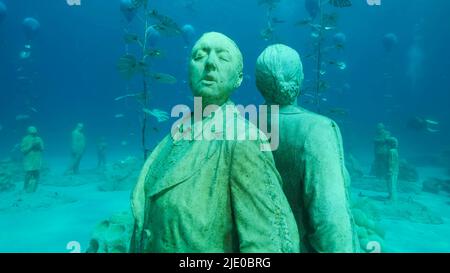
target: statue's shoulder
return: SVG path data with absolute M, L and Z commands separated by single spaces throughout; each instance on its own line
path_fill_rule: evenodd
M 289 124 L 294 130 L 298 130 L 302 133 L 306 134 L 310 134 L 316 131 L 332 130 L 335 129 L 339 130 L 337 123 L 332 119 L 328 117 L 314 112 L 301 107 L 295 106 L 289 106 L 280 108 L 280 119 L 283 119 L 283 124 Z
M 263 142 L 267 142 L 267 136 L 252 122 L 248 120 L 239 113 L 236 117 L 236 124 L 235 128 L 238 136 L 237 140 L 245 140 L 253 144 L 258 144 L 258 145 Z

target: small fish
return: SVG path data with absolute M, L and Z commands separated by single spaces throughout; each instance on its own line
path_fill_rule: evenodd
M 122 141 L 121 142 L 122 147 L 123 146 L 127 146 L 128 144 L 128 142 L 124 140 Z
M 125 116 L 122 114 L 117 114 L 113 117 L 118 118 L 122 118 Z
M 322 92 L 328 89 L 329 89 L 329 84 L 326 82 L 322 80 L 323 81 L 319 81 L 318 88 L 319 90 L 318 91 Z
M 337 65 L 340 70 L 345 70 L 346 68 L 347 67 L 345 62 L 338 62 Z
M 282 20 L 275 17 L 274 16 L 271 20 L 272 23 L 277 24 L 281 24 L 287 22 L 284 20 Z
M 436 125 L 440 124 L 438 123 L 440 122 L 429 119 L 425 119 L 425 121 L 429 124 Z
M 163 53 L 161 50 L 153 48 L 150 48 L 145 51 L 145 55 L 149 57 L 163 57 L 164 54 Z
M 30 107 L 30 110 L 36 113 L 38 113 L 38 110 L 37 112 L 36 108 L 32 107 Z
M 327 113 L 332 114 L 347 115 L 348 113 L 349 112 L 345 109 L 341 108 L 332 108 L 327 111 L 329 112 Z
M 25 120 L 30 118 L 30 116 L 25 114 L 20 114 L 18 115 L 14 118 L 18 121 L 21 120 Z
M 339 43 L 335 45 L 335 48 L 338 50 L 342 50 L 346 47 L 344 46 L 346 45 L 342 44 Z
M 28 59 L 31 55 L 31 51 L 21 51 L 19 55 L 20 59 Z
M 293 25 L 297 26 L 301 26 L 299 27 L 306 26 L 310 25 L 312 21 L 310 20 L 312 19 L 303 19 L 299 21 L 298 21 Z
M 140 93 L 135 93 L 123 95 L 115 98 L 114 100 L 117 101 L 127 98 L 132 97 L 140 97 L 144 96 L 144 93 L 142 92 L 138 92 Z
M 167 112 L 157 109 L 156 108 L 151 110 L 146 108 L 143 108 L 144 113 L 154 116 L 156 118 L 158 122 L 163 122 L 169 119 L 169 115 Z
M 127 33 L 124 35 L 124 39 L 125 43 L 130 44 L 130 43 L 139 42 L 140 40 L 139 41 L 139 36 L 136 34 L 131 33 Z
M 17 80 L 21 81 L 25 80 L 29 80 L 29 78 L 24 76 L 21 76 L 17 77 Z
M 156 127 L 152 127 L 153 131 L 158 132 L 159 132 L 159 129 Z
M 158 82 L 166 84 L 174 84 L 178 81 L 177 80 L 174 76 L 168 74 L 160 73 L 153 73 L 151 76 L 151 78 Z
M 329 61 L 329 64 L 335 65 L 341 70 L 345 70 L 346 68 L 347 67 L 345 62 L 341 61 Z

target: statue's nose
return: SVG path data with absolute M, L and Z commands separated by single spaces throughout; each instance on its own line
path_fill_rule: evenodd
M 206 68 L 209 70 L 213 70 L 217 69 L 217 57 L 214 52 L 211 52 L 208 56 L 206 60 Z

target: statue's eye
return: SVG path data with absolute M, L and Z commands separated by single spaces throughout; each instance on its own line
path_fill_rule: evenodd
M 203 52 L 198 52 L 198 53 L 194 55 L 194 60 L 196 61 L 200 60 L 206 56 L 207 55 Z
M 219 59 L 223 61 L 229 62 L 231 59 L 229 55 L 230 54 L 225 53 L 221 53 L 220 55 L 219 53 Z

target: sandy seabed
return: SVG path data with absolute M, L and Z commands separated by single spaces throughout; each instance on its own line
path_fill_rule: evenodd
M 99 189 L 102 184 L 102 176 L 92 170 L 82 169 L 78 176 L 63 176 L 65 166 L 60 165 L 60 160 L 54 163 L 49 173 L 43 177 L 36 193 L 32 194 L 27 194 L 22 191 L 22 181 L 17 181 L 15 189 L 7 192 L 0 192 L 0 252 L 49 252 L 68 253 L 73 251 L 73 242 L 79 243 L 81 253 L 85 252 L 89 245 L 94 229 L 98 223 L 118 213 L 130 211 L 130 197 L 131 189 L 118 191 L 103 191 Z M 399 191 L 399 204 L 393 205 L 386 201 L 387 193 L 376 187 L 371 188 L 370 181 L 355 181 L 351 187 L 352 200 L 365 199 L 375 211 L 377 224 L 384 229 L 384 251 L 393 252 L 450 252 L 450 196 L 445 193 L 436 194 L 424 192 L 419 188 L 411 191 Z M 428 177 L 448 178 L 443 170 L 438 168 L 419 168 L 419 173 L 422 180 Z

